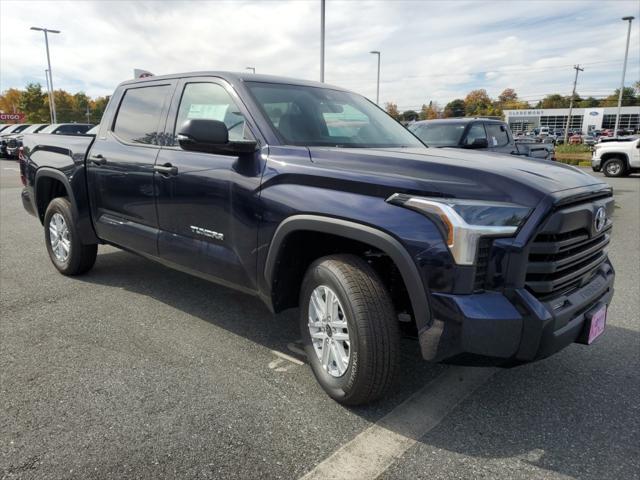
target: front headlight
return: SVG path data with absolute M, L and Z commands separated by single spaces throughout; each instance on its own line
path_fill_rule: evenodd
M 525 221 L 531 210 L 530 208 L 508 203 L 423 197 L 414 196 L 403 194 L 394 194 L 386 200 L 390 203 L 412 209 L 436 219 L 446 241 L 448 247 L 456 263 L 460 265 L 473 265 L 475 261 L 478 241 L 482 237 L 506 237 L 514 235 L 521 224 Z

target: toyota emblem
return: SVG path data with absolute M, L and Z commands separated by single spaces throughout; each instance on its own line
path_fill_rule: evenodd
M 594 223 L 595 231 L 598 232 L 602 231 L 605 225 L 607 220 L 607 216 L 606 211 L 604 207 L 600 207 L 597 211 L 594 218 Z

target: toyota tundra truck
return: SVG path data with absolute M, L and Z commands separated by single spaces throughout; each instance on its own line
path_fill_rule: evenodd
M 126 81 L 116 88 L 95 135 L 57 136 L 36 134 L 24 136 L 21 163 L 23 207 L 41 221 L 46 248 L 53 264 L 63 275 L 80 275 L 93 268 L 99 244 L 113 245 L 171 267 L 260 298 L 272 313 L 298 307 L 301 336 L 309 365 L 323 389 L 336 401 L 353 406 L 382 398 L 399 373 L 401 336 L 415 339 L 426 361 L 474 365 L 515 365 L 542 359 L 573 343 L 590 344 L 604 332 L 607 308 L 613 296 L 614 270 L 607 256 L 614 204 L 611 188 L 591 175 L 555 162 L 472 150 L 430 148 L 364 96 L 321 83 L 268 76 L 212 72 L 199 72 Z

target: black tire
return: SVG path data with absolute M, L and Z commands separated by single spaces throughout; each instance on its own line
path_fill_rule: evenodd
M 626 175 L 627 170 L 626 165 L 623 159 L 619 158 L 611 158 L 602 165 L 602 169 L 605 176 L 610 177 L 622 177 Z
M 317 260 L 308 268 L 301 287 L 300 302 L 300 324 L 302 337 L 308 360 L 316 378 L 327 394 L 340 403 L 348 405 L 356 405 L 372 402 L 383 396 L 393 384 L 398 369 L 399 355 L 399 328 L 390 296 L 376 272 L 367 262 L 354 255 L 341 254 L 324 257 Z M 313 346 L 309 326 L 310 301 L 312 292 L 319 286 L 329 287 L 338 298 L 348 325 L 349 341 L 349 361 L 345 373 L 338 377 L 332 376 L 323 367 L 321 361 Z
M 44 221 L 45 242 L 50 258 L 52 262 L 59 272 L 65 275 L 79 275 L 85 273 L 91 269 L 96 261 L 97 251 L 97 244 L 84 244 L 80 242 L 80 237 L 70 203 L 68 199 L 63 197 L 53 198 L 46 210 Z M 56 255 L 53 250 L 51 239 L 50 223 L 52 218 L 56 214 L 60 214 L 63 218 L 68 230 L 68 235 L 69 249 L 67 257 L 61 260 Z

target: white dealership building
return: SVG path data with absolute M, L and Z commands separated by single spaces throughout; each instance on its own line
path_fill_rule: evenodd
M 514 110 L 504 110 L 505 120 L 509 125 L 513 132 L 529 131 L 541 127 L 549 127 L 553 130 L 566 128 L 569 108 L 561 109 L 536 109 Z M 592 130 L 613 129 L 615 125 L 617 107 L 596 107 L 592 108 L 572 108 L 570 130 L 579 130 L 586 133 Z M 640 106 L 626 106 L 621 108 L 621 116 L 619 128 L 637 131 L 640 129 Z

